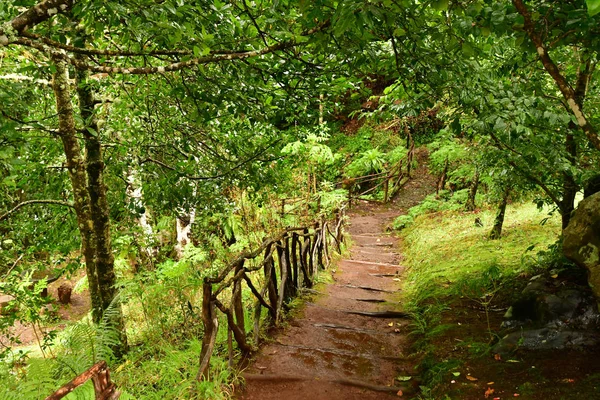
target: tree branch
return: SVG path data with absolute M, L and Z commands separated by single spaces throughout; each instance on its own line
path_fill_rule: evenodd
M 197 181 L 212 180 L 222 178 L 230 174 L 244 165 L 249 163 L 258 158 L 264 151 L 273 146 L 281 140 L 278 139 L 268 145 L 264 148 L 258 151 L 251 157 L 240 162 L 228 170 L 222 173 L 216 175 L 210 176 L 199 176 L 189 175 L 180 171 L 173 167 L 159 160 L 149 157 L 142 161 L 140 164 L 143 164 L 147 162 L 152 162 L 164 168 L 175 172 L 179 175 L 188 179 Z
M 571 86 L 567 80 L 561 73 L 555 62 L 551 58 L 546 47 L 543 42 L 542 38 L 536 30 L 530 13 L 522 0 L 512 0 L 513 4 L 517 10 L 524 18 L 524 29 L 530 39 L 535 45 L 541 61 L 545 69 L 555 82 L 561 92 L 577 122 L 595 148 L 600 150 L 600 138 L 594 126 L 592 126 L 583 112 L 582 108 L 577 102 L 575 90 Z
M 16 206 L 10 210 L 1 215 L 0 216 L 0 222 L 6 219 L 21 208 L 27 205 L 34 204 L 47 204 L 64 206 L 74 208 L 74 204 L 63 201 L 55 200 L 31 200 L 25 201 L 20 203 Z
M 508 163 L 519 172 L 528 179 L 540 187 L 560 209 L 562 206 L 562 202 L 552 191 L 549 187 L 536 176 L 527 172 L 527 171 L 520 167 L 512 160 L 508 159 Z M 524 156 L 519 152 L 500 140 L 490 131 L 490 135 L 494 141 L 497 147 L 501 150 L 503 148 L 512 152 L 522 157 Z
M 180 56 L 191 55 L 194 53 L 190 50 L 154 50 L 143 52 L 115 50 L 104 50 L 78 47 L 62 43 L 51 39 L 44 36 L 27 32 L 24 32 L 20 35 L 26 38 L 38 41 L 50 47 L 63 50 L 72 53 L 93 56 L 124 57 L 143 56 Z M 243 50 L 211 50 L 210 55 L 216 55 L 238 53 L 243 52 Z
M 294 39 L 282 42 L 256 50 L 242 51 L 237 52 L 233 51 L 218 51 L 223 54 L 213 54 L 184 61 L 169 64 L 164 66 L 150 67 L 112 67 L 101 65 L 95 65 L 89 64 L 80 59 L 71 57 L 52 48 L 49 48 L 41 43 L 31 39 L 20 37 L 11 43 L 25 45 L 34 48 L 46 53 L 50 52 L 55 57 L 61 58 L 67 61 L 80 70 L 86 70 L 97 73 L 128 74 L 144 75 L 177 71 L 199 65 L 214 63 L 225 61 L 241 60 L 264 55 L 295 46 L 304 44 L 296 42 Z M 302 36 L 310 35 L 322 30 L 331 24 L 327 21 L 309 30 L 302 33 Z
M 76 0 L 45 0 L 30 8 L 16 17 L 12 20 L 5 24 L 0 25 L 0 45 L 6 45 L 12 42 L 13 37 L 34 26 L 49 19 L 55 14 L 67 12 L 71 9 Z

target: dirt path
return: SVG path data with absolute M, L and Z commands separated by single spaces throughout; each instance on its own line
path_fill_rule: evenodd
M 275 337 L 274 341 L 262 347 L 253 364 L 245 371 L 246 387 L 237 397 L 244 400 L 293 399 L 328 399 L 361 400 L 395 398 L 401 385 L 395 378 L 400 375 L 412 375 L 412 364 L 406 357 L 409 351 L 408 322 L 406 318 L 384 318 L 359 314 L 402 310 L 402 304 L 398 303 L 398 291 L 403 270 L 397 239 L 386 232 L 386 226 L 394 219 L 434 190 L 435 182 L 427 173 L 426 154 L 419 153 L 419 169 L 414 174 L 415 178 L 401 191 L 395 203 L 388 206 L 361 204 L 351 212 L 348 230 L 353 242 L 350 257 L 339 262 L 333 276 L 334 282 L 322 288 L 313 302 L 306 303 L 300 316 L 290 321 L 288 327 Z

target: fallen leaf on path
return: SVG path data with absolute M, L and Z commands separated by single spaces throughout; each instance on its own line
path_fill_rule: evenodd
M 570 378 L 566 378 L 562 380 L 562 382 L 567 383 L 574 383 L 575 381 L 575 380 Z
M 507 362 L 512 363 L 519 363 L 520 361 L 512 359 L 508 360 L 507 361 Z
M 394 329 L 395 334 L 396 333 L 400 333 L 401 332 L 400 329 Z
M 521 395 L 517 393 L 515 393 L 514 392 L 513 397 L 518 397 Z
M 408 381 L 412 379 L 412 376 L 400 376 L 396 377 L 396 380 L 403 382 L 404 382 Z
M 399 397 L 402 397 L 403 395 L 403 394 L 402 390 L 399 390 L 396 395 Z
M 493 382 L 488 382 L 487 385 L 494 385 L 495 382 L 491 381 Z
M 459 372 L 452 372 L 452 374 L 456 377 L 460 376 L 462 374 Z
M 489 396 L 493 394 L 495 391 L 495 389 L 488 387 L 489 388 L 485 391 L 484 396 L 485 394 L 485 398 L 489 398 Z
M 391 322 L 387 325 L 391 327 L 395 325 L 393 324 L 395 323 Z
M 478 379 L 478 378 L 468 375 L 466 377 L 467 380 L 472 381 L 477 381 Z
M 457 382 L 455 380 L 451 380 L 452 385 L 453 384 Z
M 495 353 L 494 358 L 496 361 L 500 361 L 502 359 L 500 354 L 496 354 Z
M 260 370 L 264 370 L 268 368 L 263 366 L 262 366 L 258 366 L 256 367 Z

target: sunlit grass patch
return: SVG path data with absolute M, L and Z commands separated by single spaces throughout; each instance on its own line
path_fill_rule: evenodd
M 409 299 L 417 302 L 430 298 L 450 294 L 456 289 L 453 284 L 466 278 L 479 275 L 492 264 L 497 265 L 503 275 L 509 276 L 521 272 L 523 254 L 534 245 L 533 251 L 542 250 L 556 241 L 560 233 L 560 219 L 558 215 L 548 217 L 548 210 L 539 211 L 534 204 L 511 204 L 507 209 L 502 237 L 498 240 L 491 240 L 487 238 L 495 216 L 495 209 L 485 209 L 478 213 L 467 213 L 452 211 L 444 211 L 432 214 L 421 215 L 415 219 L 415 223 L 403 231 L 405 262 L 409 268 L 404 290 Z M 475 225 L 475 218 L 479 218 L 483 226 Z

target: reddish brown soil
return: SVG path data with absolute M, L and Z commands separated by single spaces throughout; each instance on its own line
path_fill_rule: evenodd
M 399 388 L 407 395 L 414 391 L 412 382 L 402 384 L 395 377 L 413 375 L 413 361 L 408 359 L 410 344 L 406 318 L 379 318 L 348 313 L 348 311 L 401 311 L 403 306 L 396 301 L 404 267 L 400 265 L 401 255 L 397 253 L 398 243 L 396 238 L 386 233 L 386 227 L 394 219 L 434 190 L 434 180 L 427 174 L 426 153 L 419 153 L 420 166 L 414 177 L 400 193 L 395 203 L 387 206 L 361 203 L 350 213 L 349 233 L 353 242 L 349 258 L 339 261 L 333 274 L 334 283 L 318 288 L 321 293 L 311 302 L 305 304 L 299 316 L 289 322 L 289 326 L 276 335 L 272 342 L 262 347 L 254 361 L 244 373 L 246 380 L 245 390 L 237 395 L 238 399 L 251 400 L 284 399 L 289 400 L 308 398 L 312 400 L 327 399 L 359 400 L 397 398 Z M 383 291 L 365 290 L 364 287 Z M 383 300 L 377 302 L 363 300 Z
M 81 293 L 72 292 L 70 304 L 64 305 L 58 302 L 58 289 L 63 283 L 67 283 L 74 287 L 77 282 L 85 275 L 83 271 L 77 275 L 67 279 L 63 277 L 48 285 L 48 294 L 52 301 L 51 307 L 56 318 L 53 323 L 45 327 L 44 330 L 62 330 L 68 321 L 78 321 L 90 311 L 91 307 L 91 303 L 88 290 Z M 20 339 L 22 346 L 30 345 L 36 343 L 36 337 L 33 329 L 30 325 L 26 325 L 16 322 L 11 332 Z M 5 337 L 0 336 L 0 342 L 12 345 L 6 342 Z
M 585 351 L 567 350 L 520 350 L 510 356 L 498 359 L 490 350 L 485 312 L 476 308 L 475 303 L 464 300 L 448 303 L 448 310 L 444 313 L 442 323 L 448 327 L 443 333 L 430 338 L 426 345 L 432 350 L 433 365 L 441 366 L 445 363 L 456 367 L 447 369 L 442 367 L 442 373 L 437 376 L 431 376 L 437 384 L 433 398 L 445 398 L 467 400 L 485 399 L 485 390 L 494 389 L 493 394 L 488 395 L 489 399 L 504 399 L 515 398 L 529 400 L 595 400 L 600 399 L 600 347 L 588 347 Z M 497 311 L 490 314 L 490 322 L 494 334 L 499 334 L 503 311 Z M 472 382 L 466 378 L 467 373 L 478 380 Z M 461 372 L 459 377 L 452 376 L 452 372 Z M 507 304 L 495 304 L 503 310 Z

